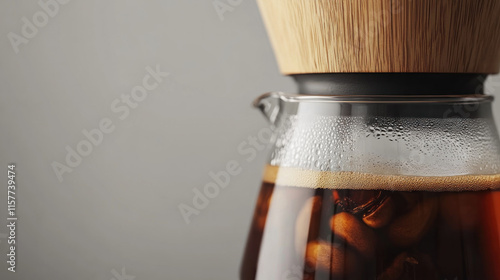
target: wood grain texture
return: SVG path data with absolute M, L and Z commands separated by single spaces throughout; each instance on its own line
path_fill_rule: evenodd
M 497 73 L 500 66 L 500 0 L 257 0 L 281 69 L 284 74 L 352 72 L 424 72 L 447 73 Z

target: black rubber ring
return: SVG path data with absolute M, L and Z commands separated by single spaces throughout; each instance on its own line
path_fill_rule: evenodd
M 291 75 L 298 84 L 298 93 L 303 94 L 328 95 L 462 95 L 483 94 L 484 82 L 487 76 L 486 74 L 452 73 L 323 73 L 321 74 L 301 74 Z

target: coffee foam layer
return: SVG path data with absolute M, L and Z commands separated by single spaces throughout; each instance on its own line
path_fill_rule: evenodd
M 283 167 L 267 165 L 264 174 L 264 182 L 271 183 L 282 186 L 290 186 L 311 188 L 334 189 L 384 190 L 401 191 L 432 191 L 436 192 L 447 191 L 470 191 L 493 190 L 500 190 L 500 174 L 486 175 L 433 176 L 426 177 L 422 176 L 386 175 L 379 175 L 366 173 L 321 171 L 309 170 L 287 167 Z

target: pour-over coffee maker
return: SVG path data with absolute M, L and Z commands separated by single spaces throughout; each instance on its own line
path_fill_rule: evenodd
M 258 0 L 282 72 L 294 78 L 298 86 L 298 94 L 274 92 L 259 97 L 255 102 L 275 128 L 270 158 L 265 169 L 241 269 L 240 279 L 279 280 L 303 279 L 458 280 L 500 279 L 500 142 L 492 114 L 492 97 L 483 89 L 486 76 L 498 72 L 500 63 L 500 1 L 496 0 L 397 0 Z

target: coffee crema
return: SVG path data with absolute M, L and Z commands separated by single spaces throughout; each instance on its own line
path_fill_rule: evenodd
M 417 176 L 395 175 L 383 175 L 354 172 L 340 172 L 309 170 L 291 167 L 284 167 L 267 165 L 264 171 L 263 180 L 264 182 L 282 186 L 306 187 L 304 188 L 370 190 L 411 191 L 428 191 L 432 192 L 455 191 L 471 191 L 494 190 L 500 190 L 500 174 L 476 175 L 440 176 Z

